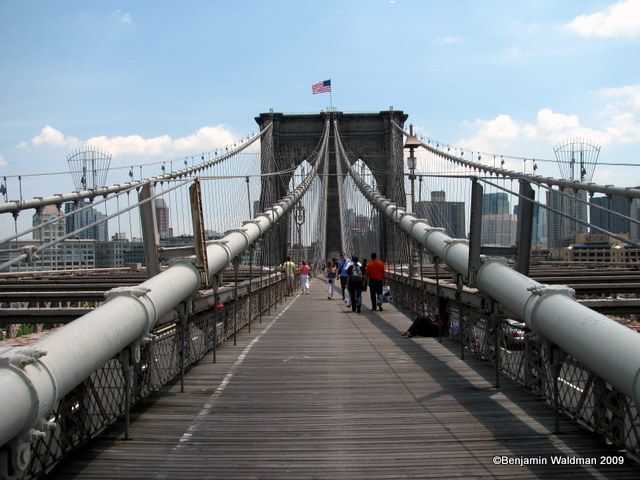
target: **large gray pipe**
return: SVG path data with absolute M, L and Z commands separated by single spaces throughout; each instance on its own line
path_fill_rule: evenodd
M 499 302 L 509 316 L 525 322 L 530 329 L 547 339 L 575 358 L 583 365 L 633 399 L 636 405 L 640 405 L 640 334 L 607 317 L 579 304 L 574 298 L 571 290 L 563 286 L 552 286 L 539 283 L 511 269 L 500 260 L 486 258 L 477 273 L 476 281 L 478 289 Z M 346 156 L 342 155 L 345 164 L 359 188 L 371 203 L 430 252 L 441 259 L 463 277 L 467 276 L 469 249 L 466 240 L 452 239 L 439 229 L 428 225 L 426 221 L 408 213 L 368 186 L 348 163 Z
M 200 283 L 200 273 L 189 260 L 183 260 L 136 287 L 116 289 L 103 305 L 27 348 L 13 348 L 0 351 L 0 403 L 2 410 L 0 417 L 0 446 L 14 438 L 24 435 L 47 415 L 59 400 L 101 366 L 128 346 L 139 340 L 167 313 L 198 290 Z M 308 189 L 316 175 L 320 164 L 326 160 L 327 130 L 321 148 L 312 170 L 298 187 L 273 206 L 253 219 L 245 222 L 243 228 L 229 232 L 223 239 L 207 248 L 209 273 L 213 275 L 223 269 L 236 257 L 277 223 Z

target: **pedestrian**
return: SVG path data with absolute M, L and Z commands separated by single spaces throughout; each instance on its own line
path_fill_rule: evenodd
M 348 281 L 348 289 L 351 300 L 351 306 L 352 312 L 360 313 L 361 309 L 362 299 L 363 277 L 363 268 L 357 256 L 353 256 L 351 264 L 347 267 Z
M 310 272 L 311 270 L 309 265 L 303 260 L 299 268 L 300 278 L 300 282 L 302 293 L 303 294 L 309 295 L 309 284 Z
M 285 262 L 282 267 L 282 270 L 285 275 L 285 280 L 287 291 L 287 296 L 292 296 L 294 291 L 294 280 L 296 268 L 295 264 L 291 261 L 291 257 L 287 256 Z
M 371 254 L 371 260 L 367 265 L 367 273 L 373 312 L 377 308 L 381 311 L 383 310 L 382 305 L 382 294 L 385 277 L 385 265 L 382 261 L 377 259 L 377 255 L 375 252 Z
M 328 261 L 325 271 L 325 276 L 327 280 L 327 290 L 328 298 L 330 301 L 333 297 L 336 278 L 337 272 L 337 268 L 335 259 L 331 259 L 333 260 Z
M 337 266 L 337 272 L 340 280 L 342 299 L 345 300 L 345 290 L 347 285 L 348 275 L 346 271 L 348 266 L 349 260 L 344 252 L 340 252 L 340 259 Z
M 362 291 L 366 293 L 368 286 L 368 278 L 367 269 L 368 261 L 367 259 L 363 259 L 362 263 L 363 273 L 363 287 Z

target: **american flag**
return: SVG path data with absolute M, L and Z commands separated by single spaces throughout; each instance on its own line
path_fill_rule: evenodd
M 312 93 L 314 94 L 318 94 L 322 93 L 331 92 L 331 80 L 326 80 L 313 84 L 312 87 Z

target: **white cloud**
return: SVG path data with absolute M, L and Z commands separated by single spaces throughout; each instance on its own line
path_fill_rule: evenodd
M 201 151 L 232 144 L 236 139 L 230 131 L 226 130 L 222 124 L 214 127 L 203 127 L 198 130 L 194 134 L 176 139 L 173 143 L 173 148 L 178 151 Z
M 607 133 L 613 138 L 624 144 L 631 143 L 640 142 L 640 124 L 636 122 L 635 117 L 632 113 L 620 113 L 613 116 L 607 124 Z
M 67 137 L 61 132 L 50 125 L 46 125 L 37 136 L 33 137 L 30 142 L 35 146 L 47 146 L 68 147 L 72 147 L 79 141 L 73 137 Z
M 611 5 L 610 5 L 603 10 L 592 14 L 578 16 L 568 24 L 568 27 L 583 36 L 607 37 L 613 38 L 620 37 L 631 37 L 640 36 L 640 0 L 623 0 Z
M 437 46 L 454 45 L 462 43 L 462 39 L 460 37 L 454 36 L 447 36 L 443 37 L 438 37 L 432 40 L 431 44 Z
M 459 141 L 458 144 L 465 148 L 478 151 L 490 151 L 494 149 L 501 149 L 509 146 L 522 134 L 522 127 L 517 124 L 509 115 L 502 114 L 491 120 L 476 120 L 467 124 L 474 132 L 473 136 Z
M 583 126 L 576 115 L 557 113 L 548 108 L 543 108 L 538 111 L 534 122 L 518 122 L 509 115 L 502 114 L 490 120 L 480 119 L 463 124 L 471 129 L 471 135 L 458 141 L 458 145 L 470 150 L 494 153 L 504 152 L 514 145 L 529 142 L 541 143 L 552 145 L 570 138 L 587 138 L 601 145 L 622 144 L 636 143 L 640 142 L 640 124 L 636 120 L 634 114 L 630 112 L 610 112 L 602 127 L 597 129 Z
M 602 95 L 616 99 L 620 101 L 622 107 L 630 108 L 634 111 L 640 111 L 640 83 L 635 85 L 631 85 L 615 88 L 606 88 L 601 90 Z
M 602 144 L 609 143 L 612 139 L 610 134 L 606 131 L 592 129 L 581 125 L 576 115 L 570 115 L 553 112 L 551 109 L 543 108 L 537 114 L 535 123 L 524 124 L 523 131 L 529 139 L 545 141 L 555 143 L 559 142 L 567 138 L 580 137 L 588 138 Z
M 0 152 L 0 166 L 6 166 L 8 163 L 2 154 Z
M 111 153 L 114 158 L 129 156 L 137 156 L 142 157 L 166 155 L 188 152 L 201 152 L 229 145 L 236 141 L 236 137 L 223 125 L 202 127 L 192 134 L 174 139 L 169 135 L 164 135 L 146 138 L 136 134 L 125 136 L 108 137 L 103 135 L 93 137 L 83 140 L 66 136 L 60 131 L 48 125 L 42 129 L 40 133 L 28 141 L 19 143 L 17 148 L 30 148 L 53 147 L 71 149 L 87 146 L 96 147 Z
M 166 135 L 146 139 L 139 135 L 130 135 L 128 136 L 118 136 L 114 137 L 98 136 L 87 139 L 84 143 L 89 146 L 97 147 L 112 154 L 114 158 L 125 156 L 154 156 L 161 155 L 171 150 L 172 141 L 170 136 Z
M 133 20 L 130 14 L 119 9 L 116 9 L 112 14 L 113 18 L 114 18 L 120 23 L 124 25 L 128 25 L 132 26 L 133 24 Z

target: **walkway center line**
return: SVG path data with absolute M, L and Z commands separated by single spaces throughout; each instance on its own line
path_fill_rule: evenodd
M 204 420 L 209 414 L 218 399 L 223 393 L 229 383 L 237 370 L 241 365 L 251 349 L 281 316 L 290 308 L 300 295 L 299 292 L 290 304 L 284 308 L 266 327 L 263 331 L 258 334 L 244 349 L 214 392 L 209 398 L 195 418 L 193 422 L 181 437 L 176 445 L 172 450 L 169 455 L 177 453 L 184 444 L 190 440 L 197 431 Z M 155 478 L 163 478 L 164 467 L 161 471 Z

